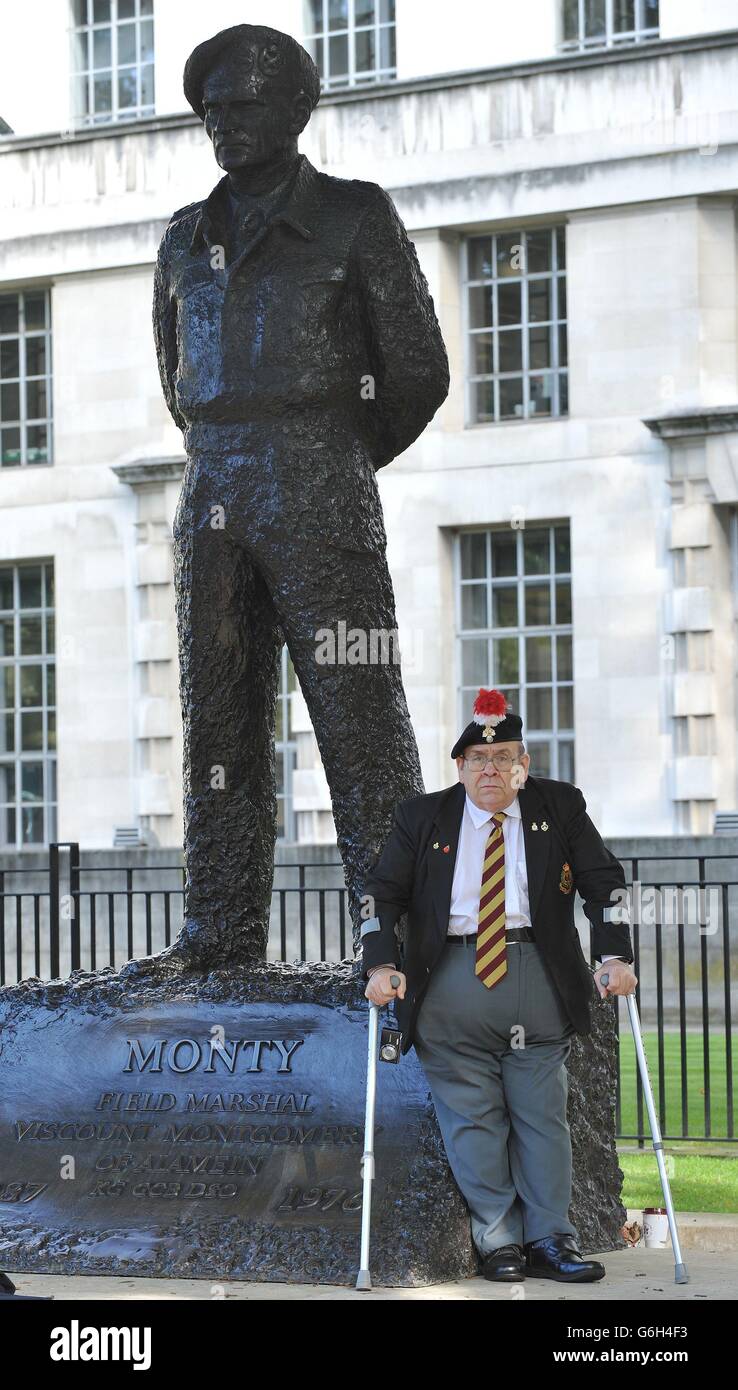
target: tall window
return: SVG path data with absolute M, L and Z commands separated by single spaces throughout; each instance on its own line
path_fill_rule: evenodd
M 49 293 L 45 290 L 34 290 L 0 295 L 0 464 L 7 465 L 50 463 L 51 405 L 51 342 Z
M 295 671 L 286 645 L 282 649 L 281 683 L 278 695 L 275 744 L 277 795 L 277 837 L 289 841 L 296 840 L 296 829 L 293 805 L 293 776 L 296 760 L 296 744 L 291 725 L 291 694 L 297 687 Z
M 467 424 L 566 415 L 568 407 L 565 246 L 565 227 L 500 232 L 468 238 L 464 244 L 468 356 L 467 375 Z
M 305 46 L 317 65 L 324 90 L 390 80 L 396 76 L 395 0 L 305 0 Z
M 56 714 L 53 564 L 47 563 L 0 566 L 0 844 L 7 847 L 45 844 L 56 839 Z
M 562 51 L 584 51 L 595 48 L 633 44 L 659 37 L 659 0 L 564 0 L 564 39 L 561 45 Z
M 473 702 L 480 687 L 502 689 L 515 712 L 522 714 L 524 742 L 531 755 L 531 772 L 573 782 L 574 778 L 574 731 L 570 547 L 568 522 L 512 528 L 461 532 L 456 541 L 457 626 L 460 676 L 458 718 L 460 728 L 468 723 Z
M 74 95 L 73 108 L 76 121 L 82 124 L 100 124 L 154 114 L 154 39 L 153 0 L 72 0 L 73 18 L 72 47 L 72 64 Z

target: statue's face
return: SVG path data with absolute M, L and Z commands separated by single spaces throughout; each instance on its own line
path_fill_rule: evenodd
M 220 167 L 226 171 L 268 163 L 282 152 L 301 131 L 309 118 L 310 106 L 307 97 L 295 95 L 293 80 L 276 50 L 255 44 L 224 57 L 206 78 L 203 87 L 203 103 L 205 110 L 205 128 L 212 142 L 216 159 Z

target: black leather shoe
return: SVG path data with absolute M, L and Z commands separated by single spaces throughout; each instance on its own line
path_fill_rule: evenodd
M 484 1278 L 489 1280 L 510 1281 L 522 1281 L 525 1277 L 525 1256 L 522 1247 L 516 1244 L 507 1244 L 482 1256 L 481 1272 Z
M 604 1265 L 597 1261 L 583 1259 L 578 1249 L 573 1234 L 554 1234 L 525 1244 L 525 1277 L 544 1278 L 566 1282 L 591 1282 L 603 1278 L 606 1272 Z

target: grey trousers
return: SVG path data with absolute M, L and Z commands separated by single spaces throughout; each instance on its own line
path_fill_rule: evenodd
M 574 1028 L 563 1009 L 535 942 L 507 942 L 507 974 L 491 989 L 475 977 L 475 941 L 446 945 L 419 1009 L 414 1044 L 431 1091 L 450 1167 L 470 1210 L 473 1241 L 482 1255 L 508 1243 L 522 1244 L 558 1232 L 579 1235 L 568 1216 L 572 1185 L 572 1152 L 567 1116 L 568 1077 L 566 1067 Z

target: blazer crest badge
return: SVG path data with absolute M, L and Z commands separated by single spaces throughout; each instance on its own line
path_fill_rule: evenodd
M 573 877 L 571 867 L 569 863 L 565 861 L 562 867 L 559 884 L 559 888 L 562 893 L 571 893 L 573 886 Z

